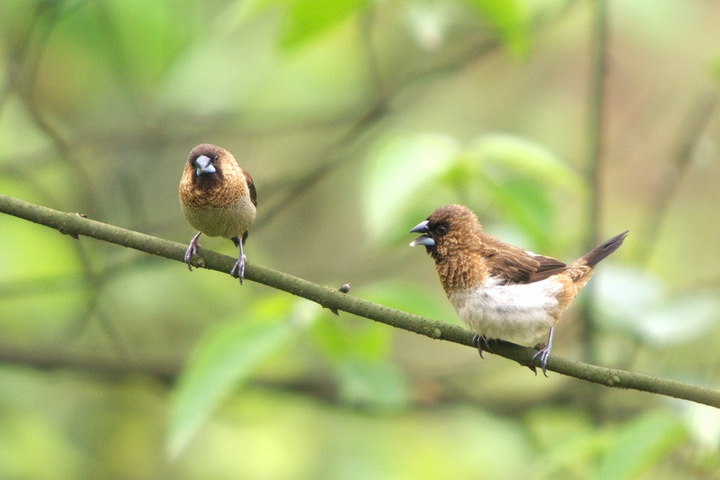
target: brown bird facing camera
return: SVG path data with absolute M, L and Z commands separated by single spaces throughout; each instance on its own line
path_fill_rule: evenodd
M 488 339 L 501 339 L 518 343 L 531 343 L 547 333 L 547 344 L 532 357 L 538 359 L 544 375 L 551 348 L 554 329 L 562 314 L 592 276 L 595 265 L 612 253 L 623 243 L 628 231 L 613 237 L 569 265 L 550 257 L 539 255 L 501 241 L 484 233 L 476 215 L 466 207 L 459 204 L 438 208 L 424 221 L 412 229 L 410 233 L 422 233 L 410 245 L 423 245 L 434 261 L 442 286 L 462 321 L 476 333 L 474 340 L 482 357 L 482 341 L 487 345 Z
M 232 154 L 220 147 L 210 144 L 201 144 L 191 149 L 179 186 L 179 195 L 183 213 L 192 227 L 199 231 L 190 242 L 184 258 L 188 268 L 192 270 L 191 260 L 198 250 L 198 238 L 202 233 L 212 237 L 219 236 L 232 240 L 239 249 L 238 259 L 232 268 L 231 275 L 236 275 L 243 284 L 246 257 L 243 251 L 243 245 L 248 235 L 247 231 L 256 218 L 256 191 L 252 178 L 238 163 Z

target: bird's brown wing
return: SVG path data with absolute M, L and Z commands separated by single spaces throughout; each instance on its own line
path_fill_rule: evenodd
M 488 263 L 490 275 L 501 278 L 504 284 L 521 284 L 537 282 L 567 269 L 568 265 L 553 258 L 539 255 L 505 243 L 493 238 L 486 238 L 484 244 L 485 250 L 484 255 Z
M 539 262 L 539 266 L 531 276 L 529 283 L 539 281 L 566 270 L 569 268 L 566 264 L 554 258 L 540 255 L 534 255 L 534 258 Z
M 243 170 L 246 177 L 247 183 L 248 188 L 251 201 L 256 208 L 257 206 L 257 197 L 256 188 L 254 184 L 254 182 L 250 174 Z

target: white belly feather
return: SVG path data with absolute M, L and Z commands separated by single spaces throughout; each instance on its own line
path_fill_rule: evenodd
M 500 280 L 492 277 L 482 285 L 473 289 L 453 293 L 449 297 L 459 316 L 468 327 L 489 339 L 497 338 L 517 343 L 530 343 L 547 334 L 554 323 L 553 313 L 558 306 L 557 295 L 563 286 L 551 277 L 542 281 L 526 284 L 499 285 Z

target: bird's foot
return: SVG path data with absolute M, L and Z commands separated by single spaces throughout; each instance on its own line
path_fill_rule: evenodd
M 551 346 L 545 346 L 545 344 L 540 344 L 536 347 L 541 347 L 538 352 L 534 354 L 532 358 L 533 362 L 539 357 L 539 365 L 545 377 L 547 377 L 546 369 L 547 365 L 547 361 L 551 350 Z
M 550 328 L 547 341 L 547 344 L 538 344 L 536 348 L 539 348 L 539 351 L 533 355 L 532 359 L 533 363 L 538 356 L 539 358 L 539 364 L 545 377 L 547 377 L 546 368 L 549 355 L 552 348 L 553 340 L 554 326 Z
M 198 253 L 198 249 L 200 246 L 198 243 L 198 239 L 202 232 L 198 232 L 193 238 L 190 243 L 185 253 L 184 260 L 187 265 L 189 270 L 192 271 L 192 257 Z
M 489 347 L 488 339 L 483 335 L 475 333 L 472 340 L 473 344 L 477 347 L 480 357 L 484 359 L 483 353 L 483 349 L 482 345 L 485 344 L 485 349 L 488 351 L 493 352 Z
M 241 285 L 243 284 L 244 280 L 245 265 L 246 257 L 244 254 L 241 254 L 237 261 L 234 265 L 230 272 L 231 276 L 236 276 L 239 280 Z

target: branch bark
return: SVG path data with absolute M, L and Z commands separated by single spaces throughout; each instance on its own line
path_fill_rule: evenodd
M 302 297 L 325 307 L 342 311 L 432 338 L 456 343 L 474 348 L 471 332 L 455 325 L 429 319 L 370 302 L 294 276 L 252 263 L 248 263 L 245 272 L 246 279 Z M 0 194 L 0 212 L 55 229 L 61 233 L 76 236 L 85 236 L 123 246 L 183 263 L 186 245 L 118 227 L 86 218 L 80 214 L 63 212 L 27 202 Z M 620 370 L 606 368 L 553 356 L 548 359 L 547 370 L 605 386 L 644 391 L 677 398 L 720 408 L 720 391 L 663 378 Z M 502 341 L 492 341 L 488 352 L 516 361 L 522 365 L 531 366 L 534 349 Z M 234 263 L 235 258 L 202 248 L 198 266 L 228 274 Z

